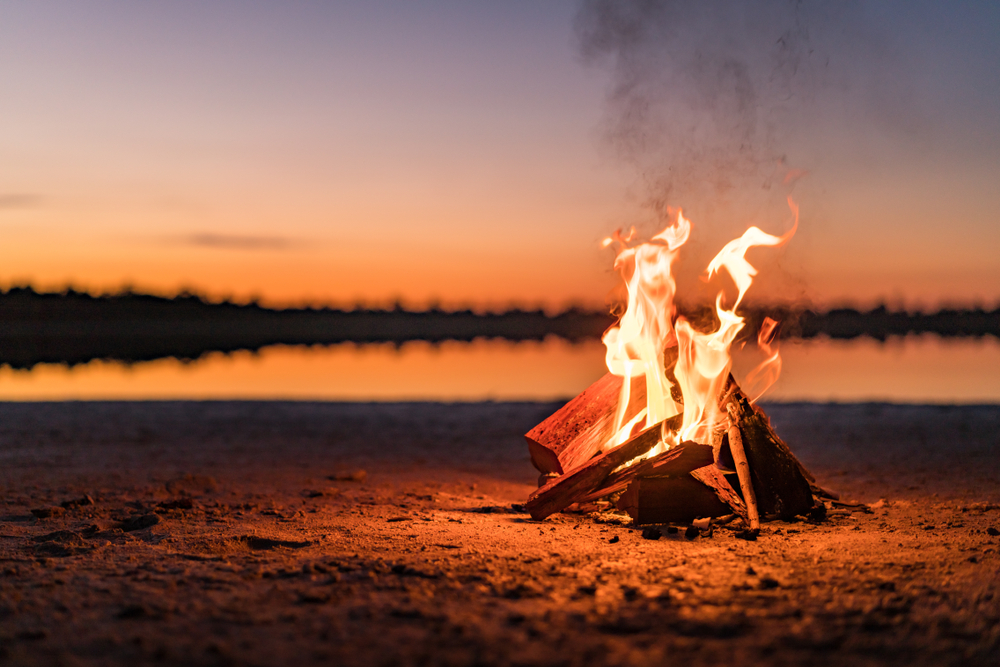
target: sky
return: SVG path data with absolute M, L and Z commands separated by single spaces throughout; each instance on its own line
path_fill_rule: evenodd
M 634 225 L 651 236 L 679 206 L 696 226 L 684 269 L 693 282 L 713 253 L 751 223 L 777 234 L 791 226 L 785 198 L 791 194 L 802 210 L 799 231 L 786 248 L 751 255 L 762 270 L 757 297 L 824 304 L 995 305 L 1000 295 L 1000 6 L 986 2 L 759 2 L 656 3 L 536 2 L 33 2 L 0 3 L 0 284 L 113 291 L 124 286 L 166 294 L 185 288 L 219 298 L 258 298 L 271 305 L 383 303 L 480 307 L 602 305 L 616 283 L 611 255 L 599 242 L 614 229 Z

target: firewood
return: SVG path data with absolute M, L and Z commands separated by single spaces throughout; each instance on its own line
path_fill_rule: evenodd
M 746 506 L 747 526 L 750 530 L 760 531 L 760 521 L 758 508 L 749 466 L 742 442 L 741 432 L 736 418 L 734 404 L 730 403 L 729 408 L 732 424 L 728 430 L 728 440 L 729 450 L 733 459 L 739 480 L 744 502 Z
M 667 451 L 623 469 L 612 472 L 599 488 L 583 498 L 580 502 L 586 502 L 623 491 L 637 476 L 674 476 L 684 474 L 711 464 L 713 460 L 712 447 L 689 441 L 680 444 Z
M 722 473 L 716 466 L 710 465 L 692 471 L 691 475 L 714 491 L 719 500 L 731 508 L 731 512 L 742 519 L 744 523 L 748 523 L 748 511 L 745 504 Z
M 583 464 L 601 451 L 613 434 L 623 382 L 621 377 L 608 373 L 531 430 L 525 436 L 533 465 L 543 474 L 563 474 Z M 646 403 L 645 378 L 632 378 L 629 404 L 626 410 L 626 419 L 633 417 Z
M 821 499 L 839 500 L 841 496 L 837 493 L 820 486 L 812 480 L 810 486 L 814 496 Z
M 788 519 L 796 515 L 808 513 L 815 504 L 810 484 L 813 480 L 812 476 L 791 452 L 787 445 L 774 432 L 766 415 L 758 408 L 752 405 L 742 391 L 737 388 L 727 402 L 733 420 L 738 426 L 740 438 L 749 469 L 753 492 L 759 514 L 765 516 L 774 514 L 783 519 Z M 736 454 L 730 441 L 730 448 L 735 458 Z
M 601 487 L 612 472 L 622 465 L 645 454 L 660 442 L 663 429 L 674 431 L 679 429 L 683 421 L 683 415 L 676 415 L 641 432 L 624 443 L 605 452 L 591 459 L 582 465 L 551 481 L 531 494 L 525 506 L 534 519 L 541 520 L 574 504 Z
M 700 481 L 690 473 L 674 476 L 645 476 L 634 479 L 619 499 L 618 508 L 628 513 L 637 525 L 672 523 L 689 524 L 697 518 L 726 516 L 732 512 L 730 506 L 720 500 L 713 489 Z

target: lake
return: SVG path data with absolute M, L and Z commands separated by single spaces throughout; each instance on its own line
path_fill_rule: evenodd
M 272 346 L 258 352 L 214 353 L 192 362 L 164 359 L 130 365 L 98 361 L 70 368 L 60 365 L 39 365 L 27 372 L 0 368 L 0 400 L 207 399 L 285 399 L 355 401 L 407 401 L 552 400 L 573 396 L 605 372 L 603 344 L 596 340 L 573 344 L 553 337 L 545 341 L 512 343 L 500 340 L 392 345 Z M 1000 343 L 995 339 L 940 339 L 934 336 L 912 336 L 881 343 L 868 339 L 782 341 L 783 373 L 765 399 L 775 401 L 876 401 L 954 403 L 1000 403 Z

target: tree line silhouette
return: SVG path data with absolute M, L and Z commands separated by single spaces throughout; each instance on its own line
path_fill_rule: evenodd
M 187 293 L 167 297 L 129 292 L 97 296 L 72 289 L 41 294 L 31 287 L 14 287 L 0 293 L 0 363 L 24 370 L 40 363 L 82 364 L 98 358 L 130 363 L 166 357 L 191 360 L 213 351 L 257 350 L 270 345 L 326 345 L 342 343 L 401 343 L 413 340 L 436 342 L 448 340 L 469 341 L 479 338 L 502 338 L 514 341 L 540 340 L 553 335 L 572 341 L 597 338 L 616 320 L 609 313 L 572 308 L 552 316 L 541 310 L 512 309 L 497 313 L 478 313 L 471 310 L 408 310 L 399 306 L 388 309 L 315 307 L 273 309 L 255 303 L 211 302 L 201 296 Z M 814 338 L 821 335 L 845 340 L 865 335 L 879 340 L 916 333 L 932 333 L 941 336 L 1000 336 L 1000 309 L 949 309 L 927 314 L 890 311 L 883 306 L 866 312 L 843 308 L 820 313 L 807 309 L 761 306 L 748 308 L 745 336 L 752 336 L 766 315 L 782 322 L 782 337 Z M 705 307 L 684 310 L 695 322 L 712 320 L 712 309 Z

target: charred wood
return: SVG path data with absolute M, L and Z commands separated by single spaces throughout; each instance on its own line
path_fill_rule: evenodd
M 640 476 L 678 476 L 712 464 L 713 458 L 712 447 L 689 441 L 626 468 L 614 471 L 598 488 L 583 498 L 583 502 L 593 500 L 624 491 L 632 480 Z
M 580 501 L 597 489 L 601 488 L 611 473 L 624 464 L 645 454 L 660 442 L 663 429 L 677 431 L 682 424 L 683 415 L 677 415 L 640 433 L 624 443 L 593 458 L 582 465 L 551 481 L 531 494 L 525 506 L 534 519 L 541 520 Z
M 732 513 L 730 506 L 720 500 L 714 489 L 703 483 L 689 473 L 677 476 L 649 476 L 636 478 L 628 487 L 619 500 L 618 507 L 629 514 L 637 525 L 672 523 L 689 524 L 698 518 L 719 517 Z
M 807 513 L 812 509 L 814 502 L 811 485 L 814 479 L 773 430 L 767 417 L 760 409 L 750 404 L 744 393 L 737 388 L 730 396 L 728 402 L 731 418 L 737 424 L 749 470 L 753 492 L 759 514 L 767 516 L 774 514 L 783 519 Z M 736 455 L 730 442 L 730 450 Z
M 748 511 L 746 505 L 717 467 L 713 466 L 706 466 L 692 471 L 691 476 L 713 490 L 719 500 L 731 508 L 731 512 L 748 523 Z

